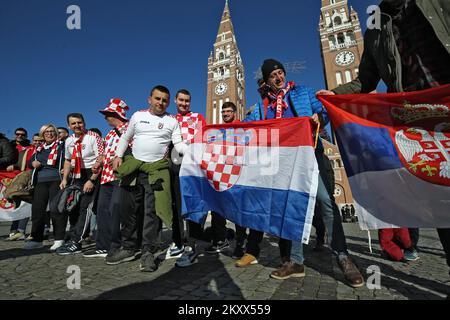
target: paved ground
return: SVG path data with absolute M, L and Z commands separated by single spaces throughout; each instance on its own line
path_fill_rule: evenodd
M 265 238 L 259 264 L 242 269 L 234 267 L 234 260 L 225 254 L 215 255 L 205 255 L 199 258 L 199 262 L 191 267 L 182 269 L 175 267 L 173 259 L 162 262 L 155 273 L 143 273 L 138 270 L 139 260 L 114 266 L 107 266 L 102 258 L 83 258 L 80 254 L 61 257 L 48 251 L 51 242 L 46 242 L 46 249 L 29 252 L 21 249 L 23 241 L 11 242 L 0 239 L 0 299 L 161 299 L 165 300 L 184 299 L 243 299 L 247 300 L 266 299 L 286 300 L 305 299 L 348 299 L 352 300 L 383 299 L 445 299 L 450 289 L 450 281 L 449 270 L 445 263 L 444 254 L 435 230 L 421 230 L 420 247 L 420 260 L 410 263 L 396 263 L 381 259 L 378 241 L 373 240 L 373 254 L 368 251 L 367 232 L 360 231 L 356 224 L 344 224 L 349 250 L 367 278 L 374 274 L 365 272 L 369 266 L 379 267 L 381 289 L 360 288 L 355 290 L 344 283 L 342 274 L 328 251 L 318 253 L 314 252 L 308 247 L 305 252 L 306 277 L 301 279 L 289 279 L 282 281 L 269 278 L 269 273 L 278 266 L 279 262 L 276 240 L 271 238 Z M 67 273 L 69 266 L 78 266 L 81 273 L 80 289 L 68 289 L 67 280 L 71 273 Z M 0 222 L 0 237 L 5 238 L 9 230 L 8 224 Z M 167 244 L 169 233 L 165 231 L 163 238 Z M 377 239 L 376 233 L 372 232 L 372 238 Z

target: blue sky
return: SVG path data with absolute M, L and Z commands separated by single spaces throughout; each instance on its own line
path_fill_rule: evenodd
M 225 0 L 168 0 L 164 1 L 142 0 L 2 0 L 0 4 L 0 96 L 2 115 L 0 130 L 11 138 L 16 127 L 25 127 L 31 134 L 38 131 L 42 124 L 53 123 L 59 126 L 66 126 L 65 116 L 72 111 L 84 113 L 88 127 L 99 127 L 105 134 L 109 129 L 99 111 L 106 105 L 110 98 L 119 97 L 125 100 L 133 112 L 147 107 L 146 99 L 153 85 L 164 84 L 174 93 L 180 88 L 186 88 L 192 92 L 192 110 L 205 114 L 207 70 L 207 60 L 216 36 Z M 288 0 L 281 2 L 265 0 L 229 0 L 230 8 L 238 45 L 245 67 L 247 107 L 257 101 L 257 95 L 254 74 L 264 59 L 271 57 L 283 61 L 304 61 L 306 69 L 297 74 L 288 74 L 288 79 L 319 89 L 324 87 L 324 82 L 319 43 L 318 28 L 321 0 Z M 77 4 L 81 9 L 81 30 L 67 30 L 67 6 Z M 363 30 L 367 16 L 366 9 L 370 4 L 377 4 L 378 0 L 349 0 L 350 4 L 358 11 Z M 176 108 L 172 100 L 168 112 L 175 112 Z

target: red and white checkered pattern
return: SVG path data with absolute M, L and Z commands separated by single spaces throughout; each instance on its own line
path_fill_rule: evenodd
M 110 164 L 110 160 L 114 159 L 120 138 L 114 129 L 110 130 L 104 140 L 105 144 L 104 159 L 102 173 L 100 183 L 103 184 L 115 181 L 117 178 L 113 172 L 112 166 Z M 127 122 L 116 128 L 122 135 L 128 127 L 128 122 Z
M 126 116 L 126 110 L 130 110 L 127 104 L 122 100 L 118 98 L 114 98 L 112 99 L 111 99 L 109 104 L 107 105 L 105 109 L 99 111 L 99 112 L 104 113 L 106 112 L 111 113 L 115 113 L 121 117 L 124 121 L 128 121 L 127 117 Z
M 230 189 L 238 180 L 240 176 L 242 166 L 244 162 L 244 146 L 220 143 L 215 143 L 207 144 L 204 152 L 202 156 L 202 161 L 200 166 L 212 187 L 217 191 L 221 192 Z
M 182 140 L 187 143 L 192 143 L 195 135 L 202 127 L 206 125 L 204 118 L 201 114 L 197 113 L 192 113 L 190 112 L 185 115 L 177 114 L 176 117 L 179 123 L 181 131 L 182 136 Z
M 61 146 L 62 142 L 63 141 L 57 140 L 56 141 L 52 143 L 50 147 L 51 149 L 48 157 L 47 164 L 47 165 L 54 166 L 56 165 L 58 155 L 59 147 Z M 44 143 L 41 143 L 36 149 L 36 153 L 37 153 L 41 152 L 44 148 Z

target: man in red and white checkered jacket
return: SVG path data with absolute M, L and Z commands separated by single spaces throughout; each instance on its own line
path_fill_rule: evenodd
M 109 253 L 113 253 L 121 247 L 120 226 L 120 212 L 118 204 L 120 197 L 120 190 L 118 178 L 113 173 L 112 162 L 116 155 L 116 150 L 121 136 L 126 130 L 128 126 L 128 120 L 126 117 L 126 112 L 129 108 L 125 102 L 118 98 L 110 100 L 105 109 L 98 111 L 103 114 L 108 124 L 113 128 L 104 139 L 105 149 L 103 156 L 99 195 L 97 205 L 97 225 L 96 248 L 84 252 L 83 257 L 105 257 Z
M 177 92 L 175 98 L 175 102 L 177 106 L 177 115 L 175 116 L 179 123 L 183 141 L 189 144 L 194 140 L 194 136 L 206 125 L 205 119 L 201 114 L 190 111 L 191 95 L 188 90 L 182 89 Z M 175 202 L 173 221 L 173 230 L 172 235 L 173 243 L 169 249 L 168 257 L 177 257 L 184 252 L 183 237 L 184 239 L 184 224 L 181 215 L 181 194 L 179 180 L 179 175 L 180 165 L 172 164 L 171 170 L 173 178 L 172 185 Z M 182 267 L 190 264 L 196 259 L 195 246 L 195 239 L 200 239 L 202 236 L 202 225 L 188 220 L 187 229 L 188 243 L 189 247 L 185 253 L 180 259 L 184 261 L 177 261 L 177 265 Z

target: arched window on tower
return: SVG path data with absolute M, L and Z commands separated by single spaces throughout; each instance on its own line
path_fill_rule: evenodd
M 352 75 L 350 70 L 346 70 L 345 73 L 346 83 L 351 82 L 352 80 Z
M 219 55 L 219 60 L 223 60 L 225 57 L 224 53 L 222 52 L 220 52 Z
M 336 39 L 334 35 L 330 35 L 328 38 L 330 47 L 333 46 L 333 47 L 336 46 Z
M 351 30 L 347 32 L 347 37 L 348 35 L 349 40 L 353 42 L 354 41 L 356 41 L 355 35 L 353 31 L 351 31 Z
M 342 83 L 342 76 L 340 72 L 336 72 L 336 81 L 337 85 L 341 85 Z
M 343 33 L 339 33 L 337 36 L 338 42 L 338 44 L 344 44 L 345 42 L 345 37 Z
M 222 67 L 220 67 L 219 71 L 219 75 L 222 76 L 224 75 L 224 68 Z
M 334 25 L 337 26 L 342 24 L 342 20 L 340 16 L 336 16 L 334 19 Z

